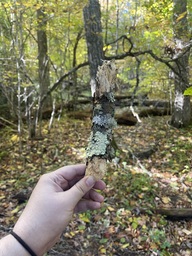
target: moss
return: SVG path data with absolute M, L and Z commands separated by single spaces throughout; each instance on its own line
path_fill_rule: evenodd
M 87 150 L 87 157 L 90 158 L 94 156 L 98 156 L 105 155 L 106 153 L 107 146 L 109 145 L 109 140 L 108 142 L 107 134 L 104 134 L 98 131 L 95 134 L 91 133 L 91 135 Z

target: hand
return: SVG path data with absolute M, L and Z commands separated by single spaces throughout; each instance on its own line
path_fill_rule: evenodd
M 14 228 L 14 232 L 18 234 L 38 255 L 42 255 L 54 245 L 71 219 L 74 212 L 98 209 L 105 198 L 94 190 L 102 190 L 106 187 L 104 181 L 95 181 L 93 176 L 84 177 L 85 173 L 85 165 L 76 165 L 74 166 L 69 166 L 61 168 L 49 174 L 45 174 L 41 177 L 34 190 L 25 209 Z

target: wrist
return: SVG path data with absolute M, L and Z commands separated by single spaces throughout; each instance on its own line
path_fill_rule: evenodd
M 13 231 L 12 230 L 10 234 L 22 245 L 31 256 L 37 256 L 35 252 L 31 249 L 25 241 Z
M 36 231 L 32 229 L 28 226 L 29 227 L 25 227 L 22 225 L 18 225 L 16 224 L 13 230 L 27 245 L 36 255 L 41 256 L 47 251 L 43 248 L 42 249 L 44 243 L 41 240 Z M 31 256 L 31 255 L 28 251 L 28 255 L 29 255 Z
M 0 240 L 0 255 L 3 256 L 8 256 L 6 255 L 13 256 L 30 256 L 30 255 L 16 239 L 10 234 Z

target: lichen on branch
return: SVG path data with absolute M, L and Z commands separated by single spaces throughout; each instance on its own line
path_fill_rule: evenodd
M 98 67 L 98 70 L 96 80 L 96 87 L 93 96 L 93 110 L 92 127 L 88 145 L 86 153 L 87 153 L 87 164 L 86 175 L 93 175 L 97 180 L 102 178 L 105 174 L 107 170 L 107 160 L 111 160 L 113 156 L 113 150 L 111 145 L 113 128 L 116 126 L 116 122 L 114 118 L 115 107 L 115 103 L 113 91 L 115 87 L 117 70 L 114 61 L 104 61 L 102 66 Z

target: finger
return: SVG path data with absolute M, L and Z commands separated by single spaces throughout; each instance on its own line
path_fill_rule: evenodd
M 93 189 L 91 189 L 88 193 L 87 192 L 83 198 L 84 199 L 89 199 L 90 201 L 90 199 L 94 201 L 100 202 L 100 203 L 104 201 L 104 197 Z
M 74 209 L 77 204 L 83 197 L 95 184 L 95 178 L 91 176 L 88 176 L 83 178 L 79 181 L 72 187 L 68 190 L 65 192 L 70 195 L 68 196 L 73 199 L 68 203 L 70 203 L 72 208 Z
M 76 165 L 71 165 L 63 167 L 59 169 L 54 172 L 56 175 L 60 175 L 65 179 L 69 181 L 73 179 L 77 176 L 83 176 L 85 173 L 85 168 L 86 168 L 85 164 L 80 164 Z
M 85 165 L 81 164 L 82 165 L 74 165 L 63 167 L 49 174 L 48 173 L 50 179 L 60 187 L 56 189 L 68 190 L 66 189 L 69 189 L 71 187 L 83 177 L 85 172 Z
M 97 180 L 94 186 L 95 189 L 100 190 L 104 190 L 106 187 L 105 181 L 104 183 L 102 180 L 99 180 L 98 182 Z M 75 184 L 81 179 L 85 176 L 83 175 L 84 176 L 79 176 L 74 178 L 74 179 L 69 182 L 69 186 L 71 187 Z
M 76 206 L 74 212 L 76 213 L 83 212 L 89 210 L 95 210 L 100 208 L 101 207 L 101 203 L 87 200 L 81 200 Z
M 104 181 L 100 180 L 98 182 L 97 180 L 94 186 L 94 189 L 103 190 L 106 188 L 106 185 Z

